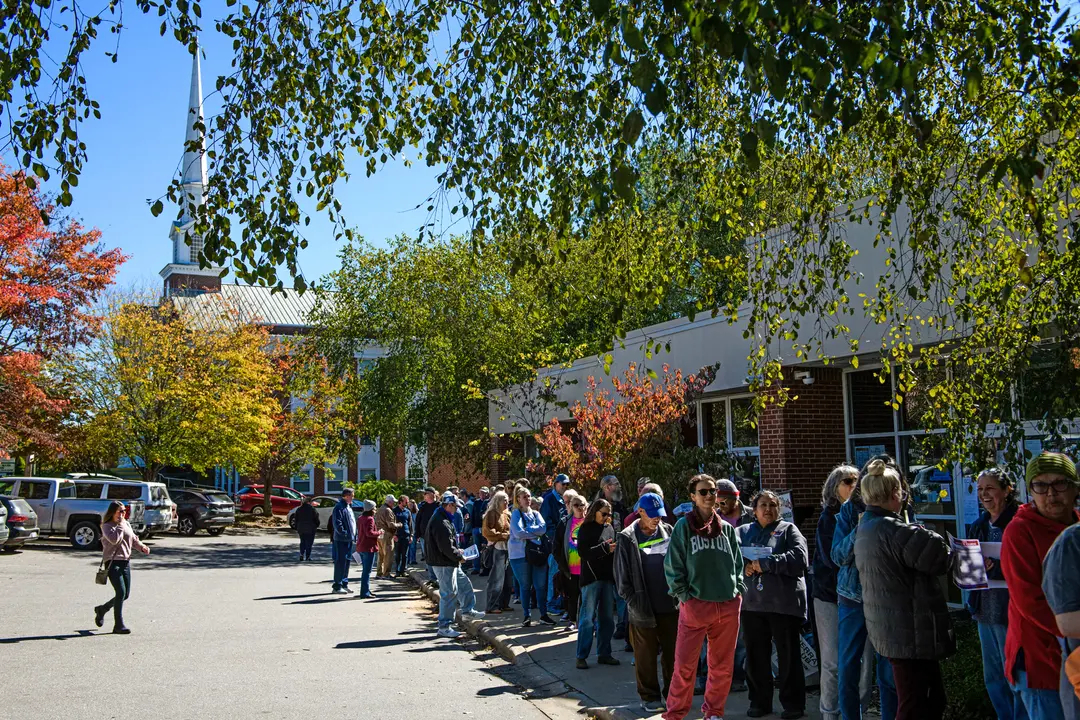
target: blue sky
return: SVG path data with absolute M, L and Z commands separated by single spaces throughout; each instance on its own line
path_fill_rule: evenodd
M 79 135 L 87 145 L 89 157 L 74 196 L 73 214 L 88 226 L 100 228 L 105 245 L 122 249 L 131 256 L 116 278 L 119 286 L 160 286 L 158 272 L 170 259 L 169 225 L 178 208 L 169 206 L 156 218 L 151 215 L 146 199 L 160 197 L 178 170 L 182 156 L 192 56 L 169 34 L 162 38 L 158 33 L 159 19 L 129 12 L 125 15 L 118 62 L 114 64 L 103 53 L 113 50 L 112 38 L 106 31 L 85 57 L 84 70 L 91 96 L 101 104 L 102 119 L 85 122 Z M 425 210 L 411 210 L 434 190 L 436 171 L 418 163 L 384 167 L 370 178 L 364 176 L 363 165 L 354 156 L 351 169 L 356 173 L 348 184 L 339 188 L 349 222 L 370 242 L 380 244 L 400 233 L 414 233 L 427 217 Z M 305 232 L 310 246 L 299 254 L 301 268 L 309 282 L 338 267 L 339 243 L 334 240 L 330 224 L 316 216 Z M 216 77 L 230 71 L 231 41 L 213 32 L 211 23 L 205 23 L 212 29 L 204 31 L 202 69 L 206 112 L 211 117 L 219 106 L 213 93 Z M 10 168 L 15 165 L 9 156 L 3 159 Z

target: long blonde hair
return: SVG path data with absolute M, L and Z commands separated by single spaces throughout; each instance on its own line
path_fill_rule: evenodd
M 483 525 L 492 528 L 499 527 L 508 512 L 508 506 L 509 502 L 508 495 L 502 491 L 498 491 L 491 498 L 483 519 Z

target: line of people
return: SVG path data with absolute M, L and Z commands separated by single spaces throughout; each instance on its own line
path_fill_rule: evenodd
M 698 474 L 688 483 L 689 509 L 676 521 L 660 487 L 642 478 L 638 501 L 629 511 L 619 497 L 618 480 L 609 475 L 591 502 L 571 488 L 570 478 L 560 474 L 543 498 L 535 498 L 525 480 L 483 493 L 483 513 L 452 490 L 435 502 L 433 488 L 409 518 L 424 562 L 440 592 L 439 636 L 455 638 L 454 615 L 481 617 L 466 567 L 487 575 L 486 613 L 512 612 L 514 596 L 521 603 L 524 627 L 539 624 L 575 632 L 577 668 L 587 671 L 595 645 L 598 664 L 619 665 L 611 649 L 622 618 L 643 708 L 674 720 L 688 715 L 696 691 L 704 691 L 703 715 L 722 719 L 729 693 L 745 680 L 752 718 L 773 714 L 776 689 L 783 719 L 803 717 L 806 697 L 802 660 L 803 628 L 810 618 L 819 652 L 820 711 L 826 719 L 856 720 L 864 716 L 876 683 L 884 720 L 933 720 L 944 717 L 946 698 L 939 662 L 956 651 L 956 640 L 942 582 L 954 562 L 946 540 L 916 521 L 905 476 L 890 457 L 881 455 L 860 468 L 839 465 L 824 482 L 813 560 L 798 526 L 780 518 L 780 497 L 763 489 L 745 506 L 734 483 Z M 1020 506 L 1014 483 L 1001 470 L 987 470 L 977 477 L 983 512 L 968 534 L 984 542 L 1002 542 L 1001 562 L 988 565 L 989 577 L 1006 581 L 1008 588 L 968 593 L 967 606 L 978 625 L 987 691 L 1000 720 L 1079 718 L 1080 705 L 1074 688 L 1080 673 L 1080 530 L 1075 505 L 1080 485 L 1073 462 L 1062 454 L 1044 453 L 1028 463 L 1026 481 L 1033 502 Z M 384 551 L 378 539 L 406 523 L 389 524 L 394 498 L 386 498 L 381 529 L 367 506 L 357 536 L 364 559 Z M 807 576 L 812 567 L 811 604 L 808 608 Z M 347 565 L 339 583 L 347 591 Z M 462 515 L 473 509 L 470 528 Z M 1010 603 L 1010 593 L 1026 599 Z

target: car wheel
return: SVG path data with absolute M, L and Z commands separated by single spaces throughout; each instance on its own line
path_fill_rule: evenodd
M 189 536 L 195 535 L 197 531 L 197 527 L 194 517 L 185 514 L 178 519 L 177 528 L 178 533 Z
M 288 524 L 291 529 L 296 530 L 296 519 L 295 514 L 291 514 L 288 518 Z
M 153 535 L 153 533 L 148 531 L 143 531 L 137 534 L 138 538 L 143 541 L 150 539 Z
M 251 511 L 253 515 L 257 516 L 261 516 L 265 515 L 265 508 L 261 504 L 253 507 Z
M 87 521 L 83 521 L 74 525 L 70 531 L 69 538 L 73 547 L 83 550 L 93 550 L 99 545 L 100 539 L 100 530 L 97 524 Z
M 224 528 L 217 527 L 215 528 L 207 528 L 208 534 L 213 537 L 217 537 L 223 533 Z

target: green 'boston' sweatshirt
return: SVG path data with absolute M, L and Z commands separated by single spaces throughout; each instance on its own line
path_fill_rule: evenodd
M 691 598 L 714 602 L 728 601 L 744 593 L 743 560 L 735 529 L 728 522 L 723 522 L 722 532 L 714 538 L 707 538 L 693 533 L 685 517 L 678 520 L 673 529 L 665 562 L 665 572 L 671 595 L 683 602 Z

